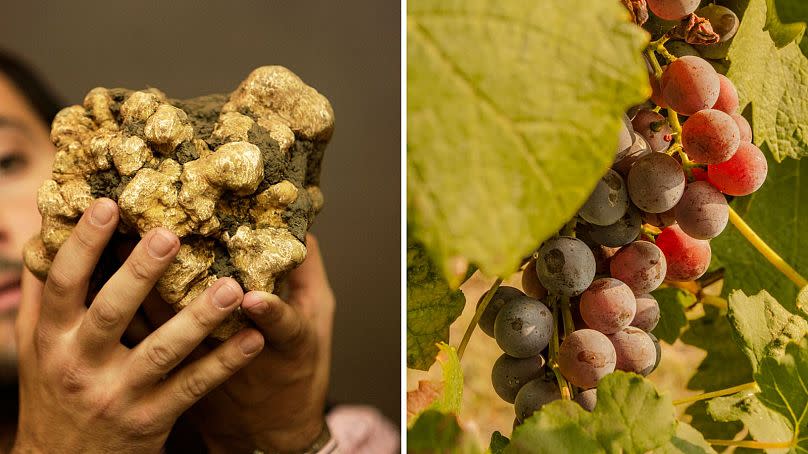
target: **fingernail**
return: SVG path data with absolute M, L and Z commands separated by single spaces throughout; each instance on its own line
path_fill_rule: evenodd
M 174 238 L 164 231 L 159 231 L 154 234 L 149 241 L 148 246 L 148 250 L 151 256 L 159 259 L 164 257 L 170 253 L 173 249 L 175 244 Z
M 249 355 L 254 353 L 260 350 L 263 344 L 263 339 L 259 336 L 251 335 L 246 337 L 240 341 L 239 345 L 242 351 L 245 355 Z
M 109 223 L 114 215 L 115 211 L 109 202 L 104 201 L 104 202 L 99 201 L 94 204 L 91 213 L 91 219 L 93 224 L 97 226 L 103 226 Z
M 232 306 L 237 300 L 237 292 L 233 289 L 231 285 L 226 283 L 227 284 L 220 285 L 218 289 L 215 292 L 212 299 L 215 306 L 223 309 Z

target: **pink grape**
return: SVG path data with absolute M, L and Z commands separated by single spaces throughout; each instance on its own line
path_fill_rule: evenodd
M 652 110 L 639 110 L 632 120 L 632 124 L 634 131 L 642 136 L 650 146 L 653 151 L 662 151 L 668 148 L 671 138 L 672 130 L 665 117 L 658 113 Z
M 615 333 L 630 324 L 636 313 L 636 301 L 632 290 L 624 283 L 617 279 L 611 278 L 601 278 L 594 281 L 590 287 L 581 295 L 579 309 L 584 322 L 590 327 L 605 334 Z
M 667 266 L 664 254 L 656 245 L 648 241 L 635 241 L 621 248 L 611 260 L 610 267 L 611 276 L 627 285 L 635 295 L 645 294 L 658 288 L 665 278 Z
M 700 110 L 712 107 L 717 101 L 720 90 L 720 81 L 714 68 L 706 60 L 693 56 L 683 56 L 671 63 L 663 73 L 661 84 L 662 95 L 670 108 L 684 115 L 692 115 Z
M 687 186 L 683 196 L 675 208 L 676 219 L 680 228 L 688 235 L 694 238 L 704 240 L 711 239 L 717 236 L 723 231 L 727 224 L 729 216 L 729 208 L 725 196 L 709 183 L 702 181 L 692 182 Z
M 731 114 L 731 116 L 738 126 L 740 134 L 740 138 L 741 142 L 752 142 L 752 130 L 750 125 L 746 118 L 741 115 L 737 113 Z
M 690 158 L 697 163 L 714 164 L 726 161 L 736 152 L 740 143 L 740 133 L 737 124 L 730 115 L 719 110 L 711 109 L 705 109 L 694 114 L 684 123 L 682 133 L 682 143 L 685 151 Z
M 674 207 L 681 197 L 685 187 L 685 176 L 680 163 L 670 156 L 664 153 L 650 153 L 640 159 L 632 166 L 627 179 L 629 195 L 634 204 L 643 211 L 654 213 L 659 213 L 667 211 Z
M 602 378 L 615 370 L 616 360 L 616 353 L 614 347 L 608 337 L 602 333 L 591 329 L 580 329 L 566 336 L 559 349 L 558 356 L 558 366 L 563 376 L 574 385 L 585 389 L 594 388 Z
M 646 375 L 652 371 L 656 360 L 656 349 L 653 340 L 642 330 L 633 326 L 629 326 L 618 332 L 608 336 L 615 349 L 616 355 L 616 369 Z
M 664 229 L 656 238 L 656 244 L 662 251 L 666 258 L 667 268 L 666 279 L 676 281 L 692 281 L 702 276 L 709 266 L 711 258 L 711 249 L 708 241 L 695 239 L 685 234 L 677 224 Z
M 719 95 L 717 101 L 712 107 L 713 108 L 724 112 L 730 115 L 736 113 L 739 107 L 739 97 L 736 89 L 733 83 L 725 76 L 721 74 L 718 74 L 720 84 Z
M 672 21 L 679 20 L 692 13 L 699 7 L 700 0 L 648 0 L 647 5 L 655 15 L 662 19 Z
M 660 319 L 660 309 L 657 300 L 650 294 L 644 294 L 636 297 L 637 309 L 635 316 L 631 323 L 632 326 L 642 329 L 643 331 L 650 332 L 656 327 Z
M 724 194 L 735 196 L 742 196 L 750 194 L 759 189 L 766 179 L 768 168 L 766 158 L 758 147 L 748 142 L 742 142 L 735 154 L 728 161 L 708 166 L 708 176 L 709 182 Z

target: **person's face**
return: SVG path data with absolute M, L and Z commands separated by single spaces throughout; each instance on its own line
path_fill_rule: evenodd
M 41 219 L 36 204 L 37 191 L 42 182 L 50 177 L 50 172 L 55 150 L 49 138 L 49 125 L 44 124 L 22 94 L 4 75 L 0 72 L 0 379 L 15 373 L 16 354 L 14 336 L 14 323 L 20 299 L 20 276 L 22 269 L 22 249 L 25 242 L 39 231 Z

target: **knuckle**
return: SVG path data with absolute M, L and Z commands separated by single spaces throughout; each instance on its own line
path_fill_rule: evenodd
M 208 304 L 195 304 L 188 308 L 189 316 L 192 323 L 200 329 L 206 331 L 212 329 L 218 320 L 217 319 L 216 314 L 211 311 Z
M 151 436 L 159 434 L 164 431 L 161 422 L 160 416 L 158 412 L 147 409 L 140 408 L 140 409 L 135 410 L 126 418 L 127 426 L 132 433 L 141 436 Z
M 77 365 L 68 363 L 58 366 L 54 371 L 57 375 L 57 382 L 61 390 L 68 395 L 75 395 L 84 392 L 88 386 L 88 380 L 86 372 Z
M 192 374 L 180 381 L 180 390 L 182 394 L 191 399 L 195 400 L 200 398 L 206 394 L 210 386 L 210 380 L 201 374 Z
M 178 361 L 178 356 L 171 348 L 160 345 L 154 345 L 146 349 L 145 354 L 146 360 L 154 367 L 158 369 L 165 369 L 171 367 L 174 363 Z
M 125 262 L 127 267 L 128 272 L 132 277 L 138 281 L 149 281 L 152 277 L 153 273 L 152 268 L 141 258 L 137 258 L 133 257 Z
M 117 308 L 107 299 L 100 294 L 92 305 L 88 313 L 91 321 L 97 329 L 106 331 L 118 325 L 121 321 L 123 316 Z
M 239 370 L 242 366 L 243 362 L 243 355 L 239 354 L 230 354 L 225 350 L 217 354 L 217 361 L 219 365 L 228 377 L 233 374 Z
M 52 295 L 59 297 L 63 297 L 70 293 L 71 290 L 75 285 L 72 278 L 60 267 L 52 267 L 48 275 L 46 282 L 46 286 Z

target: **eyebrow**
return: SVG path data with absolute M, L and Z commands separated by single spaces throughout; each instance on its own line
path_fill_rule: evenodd
M 17 130 L 30 137 L 32 131 L 23 122 L 16 118 L 7 116 L 0 115 L 0 129 L 9 128 Z

